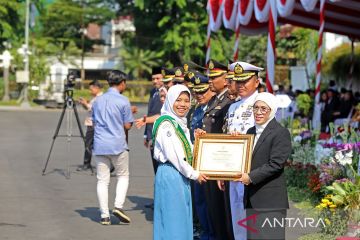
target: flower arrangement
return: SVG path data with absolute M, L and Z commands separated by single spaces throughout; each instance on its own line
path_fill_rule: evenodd
M 319 178 L 320 183 L 325 186 L 328 185 L 332 184 L 335 180 L 345 177 L 345 170 L 343 166 L 336 162 L 328 162 L 330 163 L 325 163 L 320 165 L 320 173 L 321 171 Z
M 309 180 L 307 184 L 307 185 L 309 188 L 313 193 L 318 193 L 321 189 L 321 185 L 322 187 L 321 182 L 319 176 L 320 176 L 319 172 L 315 172 L 315 173 L 309 176 Z
M 293 153 L 291 157 L 292 162 L 286 166 L 285 172 L 288 188 L 289 198 L 294 201 L 298 200 L 302 202 L 300 206 L 312 206 L 318 211 L 314 211 L 311 207 L 312 214 L 316 212 L 318 217 L 323 219 L 325 225 L 321 230 L 320 236 L 326 236 L 334 239 L 338 236 L 344 235 L 360 237 L 360 133 L 346 125 L 336 127 L 330 123 L 331 137 L 320 141 L 319 136 L 315 131 L 310 131 L 303 128 L 300 122 L 299 128 L 293 130 Z
M 305 164 L 300 162 L 290 161 L 285 167 L 285 175 L 289 196 L 290 199 L 295 202 L 299 202 L 307 200 L 311 202 L 317 202 L 321 194 L 320 190 L 321 186 L 319 184 L 319 172 L 316 166 L 310 163 Z
M 336 127 L 335 127 L 334 123 L 329 123 L 330 132 L 332 137 L 332 141 L 334 142 L 343 143 L 355 143 L 360 142 L 360 137 L 358 133 L 351 127 L 347 124 L 343 124 L 342 126 Z
M 341 216 L 344 219 L 346 219 L 347 223 L 350 223 L 349 226 L 356 226 L 360 228 L 360 177 L 358 173 L 354 170 L 353 165 L 353 150 L 349 148 L 336 151 L 334 158 L 331 158 L 329 163 L 339 167 L 337 174 L 332 175 L 333 178 L 331 182 L 322 182 L 326 185 L 325 190 L 331 194 L 320 201 L 322 202 L 315 207 L 320 209 L 322 214 L 329 214 L 325 211 L 328 207 L 332 211 L 331 209 L 340 208 L 342 209 Z M 355 236 L 357 235 L 356 231 L 351 234 L 347 227 L 348 235 L 351 236 Z M 324 231 L 328 234 L 332 234 L 332 230 L 328 230 Z M 321 173 L 320 178 L 321 180 Z
M 325 226 L 321 226 L 321 232 L 328 235 L 334 236 L 341 235 L 345 234 L 347 230 L 347 226 L 348 218 L 346 213 L 340 209 L 338 209 L 338 205 L 335 204 L 332 200 L 333 195 L 326 195 L 315 208 L 317 209 L 319 218 L 323 219 Z

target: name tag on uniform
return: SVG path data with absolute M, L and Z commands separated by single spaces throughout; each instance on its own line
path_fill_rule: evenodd
M 219 110 L 223 107 L 220 106 L 218 106 L 213 109 L 218 110 Z
M 245 118 L 244 117 L 246 118 L 251 117 L 252 113 L 252 111 L 250 110 L 246 110 L 248 111 L 243 112 L 241 116 L 241 117 Z

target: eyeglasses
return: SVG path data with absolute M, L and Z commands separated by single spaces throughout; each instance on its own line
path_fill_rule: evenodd
M 260 113 L 265 114 L 271 111 L 271 109 L 263 106 L 262 107 L 256 106 L 253 107 L 253 112 L 255 113 L 259 112 L 257 111 L 260 110 Z

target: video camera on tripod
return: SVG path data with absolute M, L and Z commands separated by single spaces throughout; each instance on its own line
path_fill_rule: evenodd
M 73 89 L 75 85 L 75 81 L 77 76 L 76 72 L 72 71 L 70 71 L 67 76 L 65 86 L 65 91 L 68 90 L 73 90 Z
M 73 99 L 73 92 L 75 84 L 76 74 L 74 71 L 70 71 L 67 76 L 66 81 L 64 88 L 64 103 L 62 112 L 54 134 L 53 139 L 48 156 L 46 161 L 45 166 L 41 174 L 44 175 L 48 164 L 55 141 L 57 137 L 66 137 L 68 144 L 68 150 L 70 147 L 71 137 L 79 137 L 83 140 L 86 151 L 91 151 L 88 149 L 86 149 L 85 141 L 85 137 L 82 129 L 79 116 L 77 111 L 76 104 Z M 72 114 L 74 113 L 76 120 L 77 125 L 79 130 L 80 136 L 74 136 L 72 133 Z M 66 135 L 59 135 L 59 131 L 65 114 L 66 112 Z M 70 178 L 69 157 L 67 164 L 68 168 L 68 172 L 67 177 Z M 91 168 L 92 174 L 94 169 Z
M 70 71 L 67 76 L 66 78 L 66 82 L 64 86 L 64 98 L 65 104 L 69 104 L 69 100 L 73 105 L 73 98 L 72 100 L 73 94 L 73 89 L 74 91 L 76 76 L 77 78 L 76 72 L 72 71 Z

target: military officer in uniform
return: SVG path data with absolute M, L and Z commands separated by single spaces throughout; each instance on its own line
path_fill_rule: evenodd
M 236 101 L 238 97 L 238 94 L 236 85 L 235 81 L 233 81 L 234 74 L 233 69 L 230 68 L 231 64 L 229 63 L 228 67 L 228 71 L 226 77 L 226 78 L 228 85 L 228 90 L 230 98 Z
M 191 115 L 190 122 L 190 134 L 191 140 L 194 144 L 195 139 L 194 134 L 195 129 L 202 128 L 204 114 L 207 107 L 207 103 L 211 100 L 210 99 L 216 94 L 209 89 L 208 77 L 205 76 L 198 72 L 194 71 L 195 72 L 189 72 L 189 79 L 192 83 L 193 87 L 193 93 L 197 103 L 196 104 L 194 110 Z M 200 240 L 208 240 L 213 239 L 214 232 L 208 215 L 207 209 L 207 205 L 205 197 L 205 193 L 204 184 L 201 185 L 195 182 L 194 181 L 193 190 L 193 195 L 194 201 L 193 203 L 195 211 L 201 226 L 201 231 Z
M 257 88 L 259 84 L 258 73 L 263 69 L 245 62 L 236 62 L 230 65 L 230 70 L 233 70 L 234 74 L 233 80 L 236 84 L 238 93 L 240 99 L 231 105 L 227 114 L 227 133 L 232 134 L 246 134 L 247 130 L 255 125 L 252 108 L 256 97 L 258 95 Z M 241 240 L 246 239 L 246 229 L 237 224 L 238 220 L 246 217 L 243 204 L 244 190 L 244 185 L 239 182 L 235 182 L 231 181 L 229 185 L 229 193 L 234 235 L 236 240 Z M 220 189 L 224 190 L 224 182 L 218 181 Z
M 225 78 L 227 73 L 227 66 L 212 60 L 210 60 L 207 65 L 208 67 L 209 87 L 215 94 L 209 102 L 204 113 L 203 124 L 202 130 L 208 133 L 223 133 L 223 127 L 225 122 L 225 118 L 229 107 L 233 100 L 230 99 L 227 87 L 227 82 Z M 208 181 L 205 185 L 205 196 L 208 207 L 208 211 L 211 223 L 214 229 L 214 239 L 221 240 L 233 240 L 233 235 L 232 226 L 231 222 L 230 203 L 225 200 L 224 193 L 219 190 L 216 181 Z
M 194 111 L 197 106 L 196 97 L 193 90 L 195 79 L 195 74 L 202 76 L 203 76 L 203 72 L 207 69 L 195 63 L 191 62 L 188 63 L 183 64 L 184 74 L 184 84 L 189 88 L 192 95 L 191 103 L 191 107 L 189 111 L 187 117 L 188 127 L 190 130 L 191 126 L 191 121 Z
M 173 70 L 175 74 L 175 77 L 174 75 L 173 81 L 174 85 L 178 84 L 182 84 L 188 87 L 187 84 L 187 82 L 185 82 L 184 77 L 185 77 L 184 74 L 184 68 L 182 67 L 175 67 Z
M 168 69 L 163 67 L 161 71 L 163 77 L 162 79 L 163 85 L 167 90 L 172 86 L 174 85 L 173 80 L 173 79 L 175 76 L 175 74 L 173 70 L 172 69 Z

